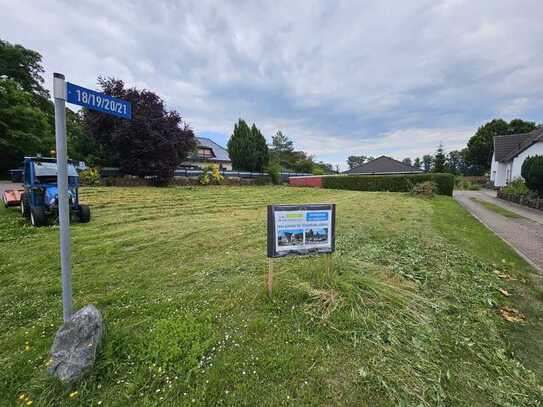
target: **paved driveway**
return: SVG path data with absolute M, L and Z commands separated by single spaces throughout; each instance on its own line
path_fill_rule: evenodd
M 454 198 L 474 216 L 509 244 L 523 257 L 536 268 L 543 272 L 543 214 L 536 210 L 504 201 L 495 197 L 495 192 L 491 191 L 455 191 Z M 476 198 L 480 200 L 486 201 L 502 207 L 521 216 L 521 218 L 509 218 L 495 212 L 486 208 L 479 203 L 473 201 L 471 198 Z

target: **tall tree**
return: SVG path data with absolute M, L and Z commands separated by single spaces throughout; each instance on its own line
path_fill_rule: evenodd
M 463 160 L 463 156 L 461 152 L 462 151 L 454 150 L 447 153 L 446 167 L 446 171 L 456 175 L 462 174 L 465 167 Z
M 433 158 L 431 155 L 424 155 L 422 158 L 422 162 L 423 170 L 426 172 L 430 172 L 432 166 Z
M 276 134 L 272 138 L 272 145 L 271 152 L 280 156 L 284 154 L 291 154 L 294 150 L 293 141 L 283 134 L 279 129 Z
M 253 171 L 257 171 L 262 172 L 269 162 L 269 150 L 265 139 L 261 132 L 253 122 L 251 129 L 252 142 L 254 145 L 254 158 Z
M 437 149 L 436 153 L 433 158 L 432 167 L 432 172 L 438 173 L 442 173 L 446 171 L 446 156 L 445 156 L 443 147 L 442 143 L 440 143 Z
M 368 161 L 369 161 L 367 156 L 363 155 L 358 156 L 352 155 L 347 158 L 347 164 L 349 167 L 349 169 L 352 169 L 361 165 Z
M 115 153 L 122 173 L 138 176 L 154 176 L 158 184 L 166 184 L 172 179 L 176 168 L 196 146 L 193 132 L 176 111 L 167 111 L 161 98 L 153 92 L 134 88 L 126 89 L 123 81 L 112 78 L 103 78 L 99 77 L 98 82 L 103 91 L 108 95 L 122 98 L 132 103 L 132 120 L 125 120 L 94 111 L 88 110 L 84 113 L 86 124 L 92 136 L 107 149 Z
M 41 56 L 38 52 L 25 48 L 20 45 L 14 45 L 0 39 L 0 162 L 0 175 L 6 175 L 8 170 L 19 165 L 25 155 L 32 155 L 38 153 L 48 155 L 54 144 L 54 108 L 47 91 L 43 86 L 44 81 L 42 77 L 44 70 L 41 64 Z
M 421 169 L 422 163 L 421 159 L 418 157 L 416 157 L 414 161 L 413 166 L 416 168 Z
M 476 168 L 480 168 L 481 173 L 490 170 L 493 151 L 493 137 L 500 135 L 504 135 L 524 133 L 534 130 L 537 125 L 533 122 L 524 121 L 520 119 L 514 119 L 508 123 L 502 119 L 495 119 L 478 128 L 477 132 L 471 137 L 468 143 L 466 155 L 466 160 L 467 164 Z
M 55 145 L 54 134 L 49 115 L 41 109 L 35 97 L 31 92 L 23 90 L 21 86 L 13 79 L 0 79 L 0 175 L 6 175 L 8 170 L 16 167 L 22 162 L 23 157 L 38 154 L 48 155 Z
M 402 160 L 402 163 L 405 165 L 412 166 L 412 163 L 411 158 L 407 157 Z
M 48 99 L 50 94 L 43 86 L 44 80 L 42 76 L 44 70 L 41 64 L 41 55 L 37 52 L 26 48 L 20 45 L 13 45 L 6 41 L 0 40 L 0 76 L 4 75 L 18 83 L 24 91 L 31 92 L 42 96 Z
M 237 170 L 250 171 L 262 171 L 269 161 L 269 151 L 265 139 L 254 123 L 250 129 L 244 120 L 240 118 L 235 125 L 234 130 L 228 142 L 227 147 L 233 168 Z

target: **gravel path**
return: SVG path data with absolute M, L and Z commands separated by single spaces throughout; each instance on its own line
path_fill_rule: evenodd
M 536 268 L 543 272 L 543 216 L 536 212 L 532 213 L 531 208 L 518 208 L 517 205 L 509 204 L 492 196 L 490 193 L 479 191 L 455 191 L 454 195 L 455 199 L 475 217 L 489 228 L 510 245 L 523 257 Z M 471 200 L 472 197 L 482 200 L 494 203 L 520 215 L 523 218 L 509 218 L 488 209 L 478 203 Z

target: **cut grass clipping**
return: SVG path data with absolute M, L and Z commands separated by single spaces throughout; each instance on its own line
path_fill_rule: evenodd
M 487 209 L 506 217 L 516 219 L 523 218 L 522 216 L 507 209 L 484 200 L 475 197 L 471 197 L 470 199 L 475 202 L 482 205 L 483 206 Z
M 87 224 L 74 223 L 71 228 L 75 309 L 92 302 L 102 311 L 106 330 L 94 370 L 83 380 L 68 389 L 46 374 L 47 355 L 62 316 L 57 227 L 31 228 L 16 210 L 0 208 L 0 392 L 6 406 L 31 402 L 37 406 L 260 405 L 264 406 L 297 405 L 486 405 L 535 406 L 541 402 L 542 306 L 541 278 L 509 248 L 449 197 L 420 200 L 403 193 L 384 193 L 281 187 L 81 188 L 81 200 L 91 205 L 94 220 Z M 316 256 L 278 259 L 272 300 L 266 296 L 266 206 L 271 203 L 313 203 L 319 202 L 337 203 L 337 251 L 333 257 L 333 273 L 326 275 L 324 260 Z M 508 298 L 499 289 L 515 294 Z

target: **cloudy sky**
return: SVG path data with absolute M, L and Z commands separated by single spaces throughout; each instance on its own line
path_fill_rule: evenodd
M 120 77 L 130 86 L 150 89 L 160 94 L 169 108 L 177 109 L 198 135 L 208 136 L 225 145 L 237 118 L 241 117 L 261 128 L 268 139 L 279 129 L 295 141 L 296 147 L 315 155 L 317 159 L 345 166 L 346 156 L 353 154 L 377 155 L 384 154 L 400 159 L 431 153 L 441 141 L 447 150 L 462 148 L 479 125 L 495 117 L 528 119 L 543 122 L 543 0 L 317 1 L 109 1 L 42 1 L 0 0 L 0 38 L 37 50 L 42 54 L 49 89 L 53 72 L 63 72 L 71 82 L 95 89 L 97 75 Z

